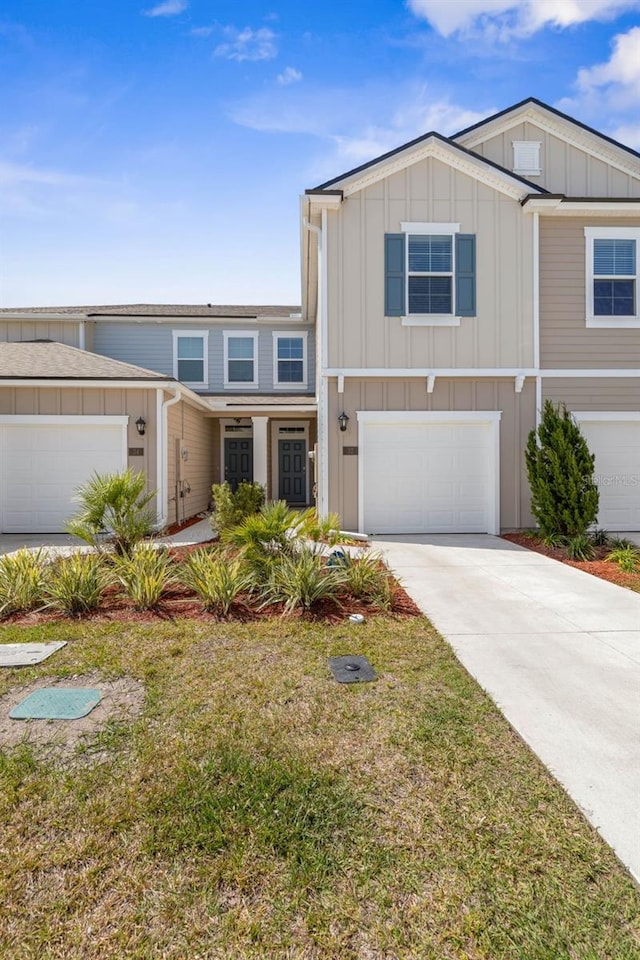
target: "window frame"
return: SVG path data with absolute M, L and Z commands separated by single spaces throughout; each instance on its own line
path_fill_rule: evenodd
M 405 315 L 402 319 L 402 324 L 406 326 L 460 326 L 460 320 L 456 312 L 456 246 L 455 237 L 460 231 L 460 223 L 426 222 L 400 222 L 401 231 L 405 236 Z M 451 313 L 412 313 L 409 309 L 409 281 L 411 276 L 442 276 L 450 274 L 422 273 L 409 270 L 409 236 L 427 235 L 448 237 L 451 241 Z
M 173 354 L 173 375 L 176 380 L 191 388 L 207 388 L 209 385 L 208 366 L 208 344 L 209 330 L 202 330 L 174 329 L 172 332 Z M 203 367 L 203 379 L 200 381 L 192 381 L 182 380 L 179 375 L 179 360 L 194 359 L 196 358 L 178 358 L 178 347 L 180 338 L 194 338 L 201 339 L 203 344 L 203 355 L 202 359 Z
M 223 341 L 224 345 L 223 350 L 223 372 L 224 388 L 229 389 L 241 390 L 258 388 L 259 383 L 258 358 L 258 343 L 259 331 L 233 330 L 225 330 L 223 333 Z M 240 381 L 230 380 L 229 375 L 229 361 L 237 358 L 229 358 L 228 351 L 228 342 L 233 338 L 253 340 L 253 379 L 250 381 Z
M 622 226 L 612 227 L 588 226 L 584 228 L 585 242 L 585 299 L 586 327 L 591 328 L 629 329 L 640 328 L 640 227 L 630 227 Z M 630 279 L 634 281 L 635 314 L 626 315 L 595 315 L 594 310 L 594 284 L 596 279 L 605 277 L 594 273 L 594 240 L 618 239 L 635 240 L 635 275 L 613 277 L 613 279 Z
M 293 390 L 300 389 L 306 389 L 308 384 L 308 379 L 307 364 L 308 360 L 307 345 L 307 337 L 308 331 L 273 331 L 273 384 L 283 389 Z M 279 376 L 279 370 L 278 343 L 280 339 L 302 339 L 302 380 L 293 382 L 287 381 L 280 381 Z

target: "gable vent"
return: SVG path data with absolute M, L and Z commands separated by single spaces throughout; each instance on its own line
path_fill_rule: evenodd
M 540 166 L 540 151 L 541 143 L 533 141 L 513 141 L 514 158 L 513 171 L 518 174 L 527 175 L 540 175 L 541 171 Z

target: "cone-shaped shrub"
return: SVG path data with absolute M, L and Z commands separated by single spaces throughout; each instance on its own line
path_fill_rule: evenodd
M 596 521 L 599 507 L 599 495 L 593 477 L 595 459 L 571 414 L 564 405 L 556 406 L 547 399 L 544 406 L 538 431 L 532 430 L 529 434 L 525 458 L 532 499 L 532 511 L 544 536 L 557 535 L 572 538 L 585 533 L 588 527 Z

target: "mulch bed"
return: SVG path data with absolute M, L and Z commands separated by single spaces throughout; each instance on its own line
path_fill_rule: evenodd
M 502 534 L 502 538 L 525 548 L 541 554 L 623 587 L 640 592 L 640 572 L 628 573 L 622 570 L 615 562 L 604 559 L 610 551 L 610 546 L 595 547 L 595 559 L 588 561 L 575 561 L 568 558 L 565 551 L 562 547 L 549 547 L 540 539 L 525 533 Z

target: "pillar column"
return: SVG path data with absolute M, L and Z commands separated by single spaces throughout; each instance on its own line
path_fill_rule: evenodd
M 253 431 L 253 478 L 254 482 L 262 484 L 267 492 L 268 488 L 268 429 L 269 417 L 259 416 L 252 417 Z

